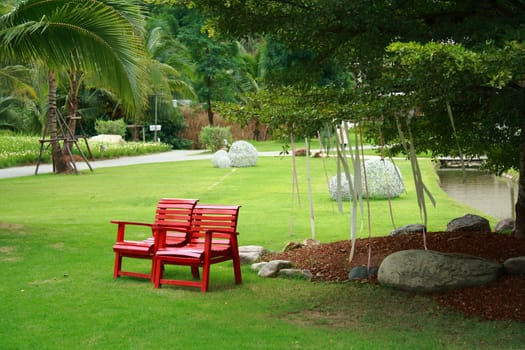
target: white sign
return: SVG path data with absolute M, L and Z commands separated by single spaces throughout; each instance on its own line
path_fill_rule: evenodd
M 149 125 L 149 130 L 152 131 L 160 131 L 162 126 L 160 125 Z

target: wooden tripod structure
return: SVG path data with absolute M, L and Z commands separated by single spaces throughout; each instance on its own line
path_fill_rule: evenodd
M 39 140 L 40 144 L 40 148 L 39 155 L 35 171 L 35 175 L 37 175 L 42 158 L 44 148 L 48 149 L 51 142 L 58 142 L 62 141 L 63 148 L 67 149 L 68 155 L 75 172 L 77 175 L 78 171 L 70 146 L 64 144 L 74 144 L 79 152 L 82 158 L 86 163 L 90 170 L 94 171 L 84 153 L 78 145 L 78 139 L 83 138 L 90 158 L 93 159 L 92 153 L 89 146 L 86 135 L 80 123 L 81 117 L 69 117 L 76 119 L 82 131 L 82 135 L 75 135 L 69 126 L 66 120 L 61 113 L 58 113 L 57 118 L 58 133 L 57 138 L 51 139 L 49 134 L 48 126 L 46 123 L 43 133 L 43 137 Z M 53 173 L 56 170 L 54 158 L 53 160 Z

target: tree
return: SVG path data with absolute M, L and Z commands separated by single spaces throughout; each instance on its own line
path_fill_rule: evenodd
M 520 175 L 518 197 L 516 207 L 516 236 L 525 238 L 525 133 L 520 131 L 525 127 L 524 82 L 524 46 L 522 40 L 525 29 L 522 25 L 525 21 L 525 3 L 519 0 L 499 1 L 386 1 L 284 0 L 242 1 L 197 0 L 183 1 L 203 10 L 213 19 L 217 29 L 232 36 L 271 32 L 277 40 L 291 47 L 314 49 L 320 57 L 330 58 L 337 57 L 354 73 L 368 93 L 353 97 L 359 105 L 368 100 L 374 106 L 365 106 L 368 112 L 379 112 L 389 105 L 393 107 L 403 107 L 406 112 L 416 107 L 423 108 L 417 119 L 411 114 L 398 115 L 404 125 L 413 120 L 411 125 L 425 131 L 419 139 L 415 133 L 414 142 L 436 153 L 451 152 L 455 149 L 471 153 L 486 152 L 490 159 L 489 166 L 498 173 L 510 168 L 519 169 Z M 385 62 L 385 49 L 394 42 L 428 44 L 439 43 L 440 49 L 423 46 L 417 49 L 391 46 Z M 426 74 L 422 70 L 453 62 L 458 65 L 468 58 L 468 69 L 451 66 L 452 70 L 430 69 Z M 402 77 L 403 72 L 394 73 L 386 63 L 393 61 L 398 69 L 406 68 L 405 77 L 392 84 L 384 75 Z M 434 56 L 424 57 L 424 51 L 444 54 L 448 61 L 429 62 Z M 397 125 L 388 121 L 381 126 L 386 130 L 397 130 Z M 403 62 L 405 52 L 414 59 L 413 63 Z M 450 125 L 455 121 L 455 129 L 435 126 Z M 418 77 L 416 85 L 408 77 Z M 405 92 L 404 96 L 395 94 L 396 90 Z
M 50 1 L 28 0 L 18 4 L 14 9 L 0 18 L 0 46 L 3 53 L 1 59 L 3 64 L 41 62 L 46 64 L 49 70 L 49 96 L 48 125 L 50 134 L 54 164 L 57 172 L 70 173 L 72 169 L 62 151 L 56 128 L 56 72 L 64 69 L 69 70 L 72 83 L 79 83 L 78 77 L 86 73 L 97 74 L 100 84 L 118 93 L 125 110 L 130 113 L 141 113 L 145 99 L 140 88 L 144 70 L 139 60 L 143 57 L 143 16 L 137 2 L 121 1 Z M 70 98 L 75 99 L 77 89 L 73 86 Z

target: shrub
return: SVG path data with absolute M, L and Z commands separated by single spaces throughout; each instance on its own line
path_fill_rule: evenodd
M 97 120 L 95 123 L 95 129 L 98 134 L 104 134 L 119 135 L 124 137 L 126 132 L 127 126 L 123 119 L 118 119 L 116 120 Z
M 223 127 L 206 126 L 201 129 L 199 136 L 199 140 L 202 145 L 207 149 L 213 152 L 215 152 L 219 150 L 225 146 L 225 139 L 227 144 L 230 144 L 232 140 L 231 130 L 229 126 Z

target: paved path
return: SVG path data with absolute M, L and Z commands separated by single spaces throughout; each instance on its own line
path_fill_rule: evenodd
M 169 162 L 188 160 L 192 160 L 211 159 L 212 155 L 201 150 L 175 150 L 172 151 L 140 156 L 126 157 L 105 160 L 91 161 L 89 162 L 94 171 L 99 168 L 139 164 Z M 29 165 L 31 166 L 14 167 L 10 168 L 0 169 L 0 178 L 8 178 L 35 175 L 36 165 Z M 53 172 L 52 165 L 50 164 L 41 164 L 39 167 L 38 174 L 51 173 Z M 89 168 L 87 164 L 83 161 L 78 161 L 76 164 L 78 170 L 88 170 Z M 277 156 L 280 152 L 259 152 L 259 156 Z

